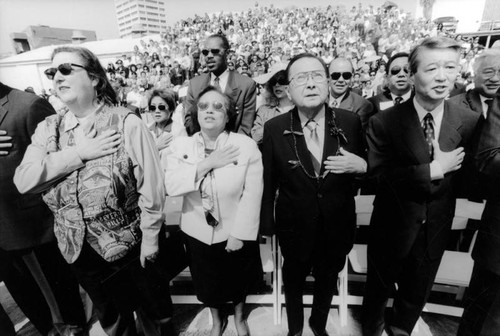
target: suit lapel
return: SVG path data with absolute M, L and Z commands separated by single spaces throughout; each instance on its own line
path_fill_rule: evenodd
M 444 107 L 444 112 L 440 132 L 439 139 L 439 143 L 441 150 L 445 151 L 449 151 L 453 150 L 458 147 L 459 143 L 461 142 L 462 138 L 458 130 L 461 127 L 462 123 L 460 119 L 457 115 L 450 111 L 449 105 L 445 100 Z
M 345 95 L 338 107 L 344 109 L 351 111 L 353 111 L 353 99 L 351 94 L 350 96 L 350 90 L 348 90 Z
M 311 155 L 308 149 L 306 144 L 303 130 L 300 121 L 297 108 L 294 108 L 291 112 L 293 120 L 293 129 L 292 131 L 296 134 L 288 134 L 284 135 L 288 142 L 293 152 L 295 153 L 295 146 L 297 150 L 296 154 L 299 155 L 298 156 L 305 169 L 309 174 L 314 175 L 314 168 L 311 159 Z M 289 131 L 289 126 L 284 129 Z M 297 133 L 301 134 L 303 135 L 298 135 Z M 309 180 L 313 181 L 312 179 Z
M 483 109 L 481 101 L 480 96 L 475 90 L 470 90 L 466 95 L 465 99 L 471 109 L 483 115 Z
M 414 156 L 418 162 L 424 163 L 430 161 L 427 143 L 425 139 L 418 115 L 413 104 L 413 100 L 408 100 L 397 107 L 399 119 L 398 122 L 401 127 L 401 136 L 406 146 Z
M 1 125 L 8 111 L 7 107 L 8 100 L 9 102 L 8 96 L 9 88 L 4 85 L 0 83 L 0 125 Z
M 338 139 L 334 136 L 330 135 L 329 128 L 329 124 L 332 120 L 332 109 L 326 106 L 325 110 L 324 141 L 322 158 L 321 167 L 321 174 L 325 173 L 324 172 L 324 162 L 328 156 L 332 156 L 336 155 L 338 147 Z

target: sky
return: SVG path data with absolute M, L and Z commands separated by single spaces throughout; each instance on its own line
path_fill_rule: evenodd
M 114 5 L 114 0 L 0 0 L 0 55 L 13 53 L 14 49 L 9 35 L 14 32 L 21 32 L 30 25 L 47 25 L 52 27 L 63 28 L 92 30 L 96 31 L 98 40 L 110 39 L 119 37 L 115 10 Z M 191 17 L 195 14 L 201 15 L 205 13 L 239 11 L 248 9 L 255 5 L 256 0 L 164 0 L 167 6 L 166 17 L 168 25 L 172 25 L 177 21 L 183 18 Z M 258 0 L 259 6 L 268 6 L 273 3 L 275 7 L 282 8 L 293 6 L 303 7 L 305 3 L 310 7 L 343 4 L 349 6 L 357 5 L 360 1 L 363 5 L 377 7 L 384 3 L 384 0 L 310 0 L 306 2 L 302 0 Z M 406 11 L 414 12 L 418 0 L 392 0 Z

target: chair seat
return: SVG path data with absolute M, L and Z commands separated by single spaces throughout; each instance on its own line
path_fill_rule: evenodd
M 351 264 L 353 270 L 357 273 L 361 273 L 365 274 L 367 271 L 367 245 L 361 244 L 354 244 L 353 248 L 352 249 L 349 254 L 349 260 Z
M 467 287 L 471 278 L 474 261 L 469 253 L 465 252 L 445 251 L 434 283 L 446 284 Z

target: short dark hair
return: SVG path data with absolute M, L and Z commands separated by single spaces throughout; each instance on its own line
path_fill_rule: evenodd
M 289 62 L 286 68 L 286 76 L 289 82 L 289 77 L 290 69 L 293 64 L 299 60 L 303 58 L 310 58 L 318 60 L 324 68 L 326 76 L 328 76 L 328 67 L 322 58 L 310 53 L 302 53 L 293 57 Z
M 153 90 L 148 100 L 148 105 L 150 105 L 153 98 L 155 97 L 159 97 L 163 99 L 166 103 L 168 107 L 169 111 L 174 112 L 177 105 L 176 102 L 176 95 L 174 91 L 169 89 L 164 89 L 160 90 L 156 89 L 157 90 Z
M 197 106 L 199 101 L 206 93 L 211 92 L 216 92 L 220 94 L 225 100 L 226 115 L 228 116 L 228 121 L 225 126 L 224 130 L 228 132 L 234 130 L 234 126 L 236 121 L 237 114 L 236 109 L 236 105 L 232 98 L 228 95 L 223 92 L 218 88 L 210 85 L 200 92 L 191 108 L 190 115 L 192 116 L 192 120 L 194 132 L 198 132 L 200 130 L 200 126 L 197 118 L 198 116 L 198 110 Z
M 399 58 L 403 58 L 404 57 L 408 58 L 409 56 L 409 54 L 405 52 L 399 52 L 395 54 L 389 59 L 389 60 L 386 65 L 386 69 L 385 70 L 387 75 L 389 74 L 389 70 L 391 65 L 393 61 Z
M 230 47 L 229 41 L 228 40 L 226 36 L 222 34 L 213 34 L 209 36 L 208 36 L 207 40 L 213 38 L 217 38 L 221 39 L 223 48 L 226 50 L 224 51 L 229 51 Z
M 90 78 L 98 80 L 98 82 L 95 88 L 97 101 L 102 102 L 107 105 L 114 105 L 118 104 L 117 96 L 107 77 L 106 72 L 99 61 L 96 55 L 86 48 L 74 46 L 61 46 L 54 49 L 51 56 L 51 60 L 53 60 L 56 54 L 65 52 L 77 54 L 81 59 L 85 68 Z
M 456 40 L 446 37 L 440 36 L 432 37 L 426 38 L 419 44 L 414 47 L 411 51 L 409 55 L 409 64 L 411 73 L 414 74 L 417 72 L 418 64 L 418 56 L 422 49 L 450 49 L 456 52 L 458 57 L 461 51 L 461 45 Z

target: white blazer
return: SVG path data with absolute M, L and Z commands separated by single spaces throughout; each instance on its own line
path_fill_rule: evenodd
M 261 154 L 255 142 L 250 138 L 242 134 L 222 132 L 216 140 L 216 149 L 231 145 L 239 147 L 239 155 L 236 162 L 214 170 L 215 182 L 220 214 L 219 225 L 215 228 L 208 225 L 206 221 L 199 188 L 201 179 L 196 180 L 197 164 L 205 158 L 205 149 L 204 142 L 200 133 L 196 133 L 191 137 L 179 137 L 174 139 L 170 146 L 170 152 L 167 156 L 165 174 L 165 185 L 169 196 L 184 196 L 180 227 L 185 233 L 209 245 L 227 240 L 230 235 L 241 240 L 256 240 L 258 234 L 261 203 L 263 188 L 263 170 Z

